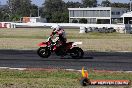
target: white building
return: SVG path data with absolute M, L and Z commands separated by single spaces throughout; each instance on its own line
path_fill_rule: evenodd
M 87 19 L 87 23 L 90 24 L 112 24 L 121 23 L 123 22 L 123 18 L 120 16 L 124 15 L 122 14 L 127 12 L 127 9 L 126 8 L 122 8 L 106 7 L 95 7 L 93 8 L 68 8 L 69 12 L 69 22 L 71 23 L 74 21 L 72 20 L 77 20 L 79 23 L 79 20 L 83 18 Z
M 121 17 L 123 17 L 123 24 L 132 24 L 132 12 L 126 12 L 128 13 L 124 13 Z

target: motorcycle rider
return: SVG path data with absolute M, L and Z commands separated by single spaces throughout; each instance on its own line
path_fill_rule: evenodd
M 56 39 L 54 39 L 54 43 L 55 42 L 57 47 L 61 46 L 59 49 L 59 51 L 62 51 L 59 53 L 63 54 L 61 56 L 61 58 L 64 58 L 64 54 L 66 50 L 65 45 L 66 45 L 67 37 L 66 39 L 66 34 L 63 28 L 58 25 L 53 26 L 51 27 L 53 30 L 50 36 L 51 36 L 52 39 L 56 34 Z
M 66 34 L 63 28 L 58 25 L 55 25 L 51 27 L 53 30 L 50 36 L 51 36 L 52 39 L 55 35 L 56 37 L 56 39 L 54 39 L 54 43 L 55 41 L 58 46 L 60 45 L 64 45 L 66 42 L 67 41 Z

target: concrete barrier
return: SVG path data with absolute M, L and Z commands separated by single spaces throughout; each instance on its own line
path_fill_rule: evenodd
M 109 28 L 107 29 L 112 28 L 116 30 L 116 32 L 123 33 L 128 33 L 132 32 L 132 25 L 128 24 L 86 24 L 72 23 L 20 23 L 6 22 L 0 22 L 0 28 L 20 28 L 33 27 L 37 27 L 35 28 L 40 27 L 38 28 L 43 27 L 41 28 L 47 27 L 45 28 L 49 27 L 50 28 L 52 26 L 57 24 L 65 28 L 75 28 L 80 29 L 80 33 L 84 33 L 84 29 L 86 33 L 86 29 L 89 29 L 87 31 L 91 30 L 91 31 L 95 29 L 98 29 L 99 30 L 103 28 Z
M 80 27 L 80 32 L 78 33 L 86 33 L 86 27 L 82 27 L 84 26 Z
M 0 28 L 11 28 L 11 22 L 0 22 Z

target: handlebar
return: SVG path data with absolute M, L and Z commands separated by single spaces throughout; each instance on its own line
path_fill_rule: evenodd
M 52 42 L 53 43 L 57 43 L 55 42 L 59 40 L 59 38 L 57 38 L 53 40 L 52 41 L 52 36 L 51 36 L 46 40 Z
M 51 41 L 51 37 L 50 36 L 47 40 L 47 41 Z

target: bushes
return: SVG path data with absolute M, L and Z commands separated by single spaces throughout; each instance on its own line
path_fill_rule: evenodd
M 85 23 L 86 24 L 87 23 L 87 19 L 83 18 L 79 20 L 79 23 Z M 78 20 L 74 19 L 73 18 L 72 23 L 78 23 Z
M 73 23 L 78 23 L 78 20 L 73 19 L 72 22 Z
M 79 20 L 79 23 L 85 23 L 86 24 L 87 23 L 87 19 L 83 18 Z

